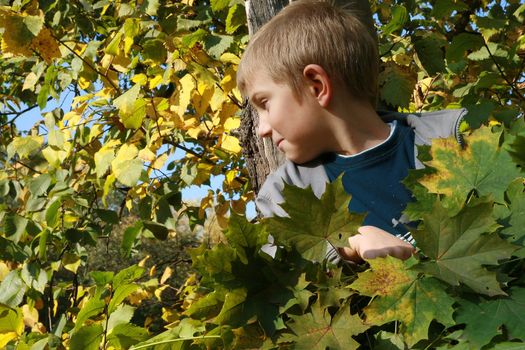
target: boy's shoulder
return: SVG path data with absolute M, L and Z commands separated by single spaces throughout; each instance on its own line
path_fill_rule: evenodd
M 378 113 L 385 123 L 396 120 L 414 129 L 415 133 L 415 145 L 429 145 L 433 139 L 440 138 L 447 138 L 451 136 L 455 137 L 459 144 L 463 145 L 463 140 L 459 130 L 461 122 L 468 110 L 463 109 L 455 109 L 441 110 L 429 112 L 413 113 L 384 112 L 380 111 Z
M 284 201 L 282 193 L 285 183 L 304 188 L 311 186 L 314 193 L 317 197 L 321 197 L 329 180 L 324 168 L 325 158 L 321 156 L 313 161 L 299 165 L 287 160 L 274 172 L 268 176 L 256 198 L 256 205 L 264 217 L 275 216 L 286 216 L 285 212 L 278 204 Z M 377 112 L 385 122 L 397 121 L 413 128 L 415 136 L 414 141 L 414 152 L 417 156 L 417 145 L 429 145 L 433 139 L 454 136 L 460 145 L 464 144 L 459 130 L 459 126 L 466 112 L 465 108 L 455 110 L 443 110 L 431 112 L 417 113 Z M 424 166 L 416 159 L 416 169 Z

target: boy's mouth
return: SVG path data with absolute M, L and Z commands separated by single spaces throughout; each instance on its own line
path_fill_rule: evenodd
M 275 145 L 278 149 L 280 145 L 284 139 L 279 139 L 281 140 L 277 140 L 275 143 Z

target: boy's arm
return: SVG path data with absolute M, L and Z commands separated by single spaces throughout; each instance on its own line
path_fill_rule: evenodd
M 372 259 L 378 257 L 384 257 L 388 255 L 404 260 L 407 259 L 414 253 L 415 249 L 412 245 L 394 236 L 388 232 L 373 226 L 363 226 L 358 229 L 359 234 L 353 236 L 348 239 L 349 246 L 338 249 L 343 259 L 358 263 L 364 260 Z

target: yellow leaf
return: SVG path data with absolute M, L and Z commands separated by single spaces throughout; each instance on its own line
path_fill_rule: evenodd
M 226 172 L 226 180 L 228 184 L 231 184 L 237 175 L 237 171 L 235 170 L 230 170 Z
M 174 112 L 176 112 L 179 116 L 183 116 L 186 112 L 188 105 L 191 101 L 192 93 L 195 88 L 195 82 L 192 76 L 187 74 L 181 79 L 180 79 L 179 83 L 181 87 L 180 92 L 178 96 L 178 102 L 176 106 L 172 106 Z
M 53 59 L 62 57 L 60 50 L 59 44 L 53 36 L 51 31 L 47 28 L 43 28 L 35 38 L 31 42 L 31 47 L 39 53 L 46 62 L 47 64 L 51 64 Z
M 155 160 L 156 156 L 157 155 L 148 148 L 145 148 L 139 151 L 141 152 L 138 153 L 138 157 L 143 160 L 149 162 L 151 162 Z
M 32 40 L 38 33 L 43 26 L 44 18 L 39 16 L 29 16 L 22 14 L 17 14 L 13 12 L 2 11 L 1 14 L 0 27 L 6 28 L 5 29 L 2 35 L 2 52 L 6 52 L 18 55 L 29 57 L 33 55 L 30 45 Z M 33 25 L 29 26 L 27 25 L 30 20 Z
M 18 338 L 18 336 L 16 332 L 8 332 L 0 334 L 0 348 L 4 349 L 8 343 L 17 338 Z
M 119 54 L 120 55 L 115 56 L 111 63 L 114 69 L 122 73 L 126 73 L 130 70 L 129 66 L 131 65 L 131 60 L 128 58 L 124 56 Z
M 149 276 L 152 277 L 156 274 L 157 270 L 156 265 L 153 265 L 149 270 Z
M 235 116 L 227 119 L 226 120 L 224 123 L 224 130 L 227 132 L 231 131 L 232 129 L 236 129 L 240 127 L 240 118 Z
M 113 38 L 108 44 L 104 50 L 105 53 L 110 55 L 117 56 L 119 52 L 119 46 L 124 33 L 121 32 L 117 32 L 117 33 Z
M 69 111 L 71 112 L 66 113 L 63 118 L 64 121 L 68 121 L 68 125 L 75 125 L 79 123 L 82 117 L 78 112 L 74 111 Z
M 172 323 L 178 320 L 179 319 L 178 314 L 175 310 L 169 309 L 163 307 L 162 310 L 162 318 L 165 322 L 170 323 Z
M 16 153 L 22 158 L 28 157 L 31 154 L 40 148 L 44 142 L 44 138 L 40 136 L 28 136 L 24 137 L 15 137 L 12 142 L 8 146 L 8 156 L 11 157 Z
M 163 82 L 163 75 L 161 74 L 159 74 L 154 77 L 155 78 L 150 79 L 149 84 L 149 88 L 152 89 L 156 88 L 159 85 Z
M 228 119 L 233 118 L 238 118 L 238 117 L 234 115 L 239 111 L 238 107 L 234 104 L 228 101 L 223 104 L 221 109 L 220 109 L 216 115 L 222 123 L 222 125 L 226 123 Z M 233 121 L 228 124 L 228 127 L 232 128 L 233 124 L 231 124 Z
M 163 284 L 172 276 L 173 272 L 173 271 L 169 266 L 167 267 L 166 267 L 160 279 L 160 283 Z
M 187 134 L 191 137 L 195 139 L 198 139 L 199 135 L 203 132 L 205 131 L 199 126 L 195 127 L 194 127 L 187 130 Z
M 141 73 L 140 74 L 134 75 L 131 80 L 136 84 L 142 85 L 141 86 L 146 84 L 147 82 L 147 77 L 145 74 Z
M 215 88 L 206 84 L 199 82 L 197 90 L 199 92 L 193 95 L 193 105 L 195 109 L 197 115 L 201 115 L 205 114 L 214 93 Z
M 37 309 L 26 304 L 22 306 L 23 319 L 25 326 L 33 328 L 32 327 L 38 322 L 39 314 L 38 316 L 38 311 Z
M 162 292 L 167 289 L 171 287 L 167 285 L 165 285 L 161 287 L 156 289 L 154 293 L 154 294 L 160 302 L 161 300 L 162 302 Z
M 108 175 L 104 183 L 102 201 L 105 207 L 107 207 L 107 197 L 109 194 L 110 190 L 115 182 L 116 180 L 116 178 L 114 174 L 109 174 L 111 175 Z
M 155 161 L 149 166 L 155 169 L 160 170 L 163 166 L 168 158 L 168 155 L 165 153 L 155 159 Z
M 42 154 L 47 161 L 51 167 L 59 169 L 62 165 L 64 161 L 67 157 L 68 156 L 68 152 L 61 150 L 57 150 L 53 148 L 50 145 L 42 150 Z
M 220 110 L 225 101 L 229 100 L 228 99 L 227 95 L 223 93 L 220 89 L 216 89 L 216 90 L 210 101 L 210 106 L 211 108 L 214 112 Z
M 221 81 L 220 84 L 223 89 L 225 93 L 228 93 L 236 87 L 236 73 L 234 69 L 230 68 L 226 70 L 225 75 Z
M 142 259 L 137 265 L 140 267 L 145 267 L 145 265 L 147 261 L 148 260 L 150 259 L 150 255 L 148 255 Z
M 3 281 L 3 280 L 8 273 L 9 275 L 10 270 L 9 268 L 4 262 L 0 261 L 0 282 Z
M 67 270 L 72 271 L 70 272 L 76 273 L 81 263 L 80 257 L 75 254 L 69 253 L 66 252 L 63 256 L 62 261 L 63 267 Z
M 38 81 L 39 77 L 33 72 L 30 72 L 26 77 L 21 91 L 28 90 L 34 91 L 35 85 Z
M 121 113 L 127 115 L 131 115 L 134 111 L 134 107 L 140 92 L 140 85 L 136 84 L 134 86 L 113 101 L 113 105 L 118 108 Z
M 139 305 L 143 299 L 149 299 L 150 296 L 148 292 L 141 288 L 129 295 L 127 299 L 130 304 L 133 305 Z
M 91 84 L 91 80 L 86 77 L 82 75 L 80 75 L 78 81 L 79 87 L 84 90 L 88 89 Z
M 97 174 L 97 177 L 101 177 L 105 174 L 115 157 L 114 150 L 110 148 L 103 147 L 96 153 L 94 157 L 96 174 Z
M 136 146 L 132 144 L 123 144 L 118 151 L 116 157 L 114 161 L 119 162 L 130 160 L 136 158 L 139 152 Z
M 236 65 L 238 65 L 240 62 L 240 58 L 234 54 L 232 53 L 225 53 L 221 55 L 219 60 L 224 63 L 232 63 Z
M 227 151 L 237 154 L 241 152 L 241 147 L 238 139 L 232 136 L 225 134 L 224 134 L 222 138 L 221 148 Z

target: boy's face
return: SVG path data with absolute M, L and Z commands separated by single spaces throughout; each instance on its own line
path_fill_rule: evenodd
M 287 159 L 298 164 L 304 163 L 314 159 L 322 153 L 329 150 L 329 143 L 332 138 L 323 117 L 323 109 L 319 104 L 313 93 L 308 90 L 298 99 L 291 88 L 286 83 L 277 83 L 265 73 L 261 72 L 254 75 L 246 88 L 248 97 L 250 102 L 258 112 L 259 118 L 258 134 L 262 137 L 270 137 L 278 149 L 284 153 Z

